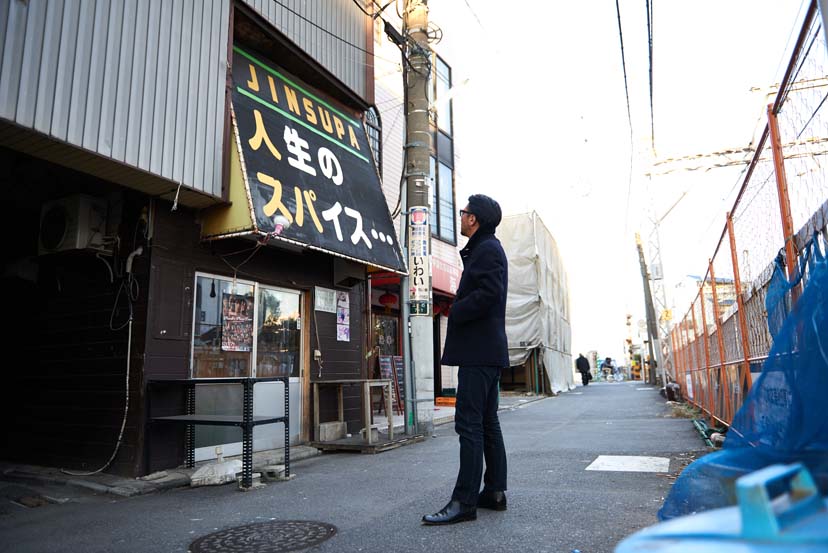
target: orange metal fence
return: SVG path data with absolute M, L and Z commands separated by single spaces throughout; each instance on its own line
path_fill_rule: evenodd
M 765 309 L 765 297 L 777 254 L 783 256 L 790 275 L 795 269 L 799 251 L 817 232 L 817 239 L 828 243 L 828 76 L 828 53 L 815 0 L 810 6 L 775 101 L 767 107 L 767 124 L 753 156 L 732 209 L 726 216 L 721 237 L 699 286 L 698 293 L 683 317 L 671 330 L 672 365 L 685 398 L 704 411 L 711 420 L 729 425 L 772 347 Z M 797 300 L 799 288 L 793 288 L 788 299 L 791 303 Z

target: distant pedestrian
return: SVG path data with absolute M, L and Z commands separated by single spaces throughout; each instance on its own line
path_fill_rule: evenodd
M 582 382 L 583 386 L 587 386 L 592 377 L 590 370 L 590 365 L 588 360 L 580 353 L 579 356 L 576 360 L 576 367 L 577 371 L 581 373 Z
M 606 357 L 604 361 L 601 362 L 600 369 L 604 375 L 605 379 L 609 380 L 609 376 L 614 374 L 615 368 L 613 361 L 610 357 Z
M 425 525 L 443 525 L 476 519 L 477 507 L 501 511 L 506 510 L 507 461 L 502 434 L 497 414 L 499 381 L 502 368 L 510 366 L 505 328 L 505 313 L 508 277 L 508 263 L 501 244 L 494 234 L 502 216 L 500 205 L 488 196 L 477 194 L 471 196 L 466 207 L 460 211 L 461 234 L 469 238 L 467 245 L 460 251 L 464 269 L 449 316 L 447 333 L 442 360 L 443 365 L 459 366 L 455 418 L 455 427 L 460 443 L 460 468 L 450 502 L 439 512 L 422 517 Z M 480 492 L 481 475 L 484 485 Z

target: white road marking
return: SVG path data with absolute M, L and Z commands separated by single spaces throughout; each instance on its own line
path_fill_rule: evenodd
M 657 390 L 657 388 L 649 387 L 645 387 L 647 388 L 637 388 L 635 389 L 639 391 L 646 390 Z
M 642 456 L 622 456 L 600 455 L 584 470 L 601 471 L 642 472 L 660 472 L 664 473 L 669 472 L 669 458 Z

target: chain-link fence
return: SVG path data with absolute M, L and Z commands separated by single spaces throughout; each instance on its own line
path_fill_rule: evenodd
M 672 329 L 673 364 L 685 397 L 719 423 L 729 424 L 771 349 L 772 341 L 765 304 L 767 289 L 777 257 L 781 256 L 791 276 L 807 241 L 813 239 L 828 243 L 828 51 L 816 4 L 812 1 L 773 105 L 768 106 L 768 123 L 755 151 L 734 205 L 725 222 L 721 237 L 695 298 L 684 316 Z M 791 304 L 797 300 L 798 288 L 794 286 L 787 299 Z

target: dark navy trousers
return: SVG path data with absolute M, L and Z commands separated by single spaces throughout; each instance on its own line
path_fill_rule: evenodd
M 455 429 L 459 436 L 460 448 L 460 467 L 452 498 L 468 505 L 476 505 L 482 476 L 485 491 L 507 491 L 507 464 L 504 443 L 497 413 L 498 403 L 498 385 L 500 377 L 500 368 L 495 366 L 459 366 L 455 419 Z M 483 475 L 484 458 L 486 469 Z

